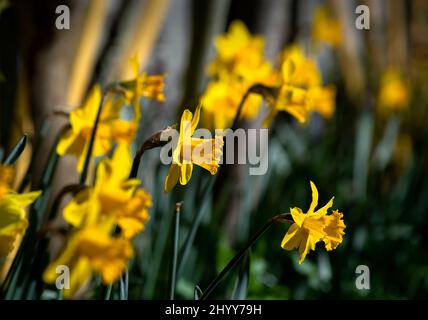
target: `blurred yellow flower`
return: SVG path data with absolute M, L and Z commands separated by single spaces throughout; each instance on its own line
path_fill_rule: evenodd
M 71 127 L 61 138 L 57 146 L 57 154 L 62 155 L 68 154 L 75 155 L 78 159 L 77 167 L 78 173 L 82 171 L 88 148 L 94 124 L 100 104 L 102 99 L 100 85 L 95 85 L 91 91 L 87 99 L 83 105 L 70 113 L 69 119 Z M 113 102 L 113 100 L 107 99 L 102 111 L 98 125 L 92 152 L 93 157 L 104 155 L 111 150 L 113 142 L 120 142 L 124 141 L 130 143 L 135 135 L 136 127 L 135 123 L 126 121 L 120 119 L 121 104 Z
M 124 82 L 125 90 L 125 96 L 129 101 L 132 105 L 134 109 L 134 120 L 138 124 L 141 117 L 141 113 L 139 101 L 141 97 L 162 102 L 165 100 L 164 91 L 165 74 L 155 75 L 149 75 L 145 72 L 140 72 L 140 64 L 137 56 L 131 57 L 131 64 L 134 71 L 135 78 L 132 80 Z
M 291 85 L 307 89 L 314 86 L 320 86 L 322 83 L 322 78 L 318 67 L 316 61 L 311 58 L 305 56 L 302 47 L 296 44 L 288 46 L 282 53 L 281 56 L 282 65 L 281 65 L 283 81 L 290 85 Z
M 7 193 L 10 188 L 11 183 L 13 178 L 13 171 L 12 167 L 5 165 L 1 165 L 0 163 L 0 202 Z
M 301 48 L 295 44 L 283 51 L 282 58 L 281 73 L 282 77 L 280 86 L 274 99 L 267 99 L 271 108 L 270 113 L 264 121 L 263 126 L 267 127 L 279 111 L 285 111 L 289 113 L 302 123 L 306 122 L 309 118 L 312 112 L 319 112 L 324 118 L 329 118 L 334 114 L 335 106 L 335 98 L 336 92 L 335 87 L 331 85 L 322 87 L 321 74 L 315 61 L 305 57 Z
M 409 87 L 407 83 L 402 77 L 397 69 L 391 67 L 386 70 L 382 76 L 379 93 L 378 100 L 378 104 L 380 111 L 384 112 L 393 111 L 398 111 L 406 109 L 408 107 L 410 98 L 410 91 Z
M 332 17 L 327 6 L 320 6 L 315 10 L 313 27 L 312 28 L 312 37 L 315 42 L 321 42 L 326 43 L 336 48 L 342 41 L 342 29 L 338 21 Z
M 261 84 L 269 86 L 274 85 L 278 82 L 278 77 L 270 62 L 265 58 L 264 51 L 264 40 L 262 36 L 252 35 L 248 30 L 242 21 L 233 21 L 230 25 L 228 32 L 217 37 L 215 41 L 215 46 L 218 54 L 208 68 L 208 74 L 213 77 L 201 99 L 205 107 L 204 119 L 208 126 L 220 129 L 224 129 L 230 126 L 233 121 L 242 98 L 250 87 L 255 84 Z M 250 95 L 245 104 L 242 111 L 242 117 L 246 119 L 253 119 L 258 113 L 262 98 L 256 95 Z
M 315 211 L 315 209 L 318 204 L 318 191 L 312 180 L 310 183 L 312 191 L 312 201 L 309 209 L 307 213 L 303 213 L 300 208 L 290 208 L 290 212 L 293 218 L 294 222 L 288 230 L 281 243 L 281 247 L 286 250 L 292 250 L 299 247 L 299 263 L 302 263 L 310 250 L 315 250 L 316 243 L 323 240 L 326 250 L 330 251 L 336 248 L 342 242 L 344 233 L 345 225 L 343 219 L 343 214 L 336 210 L 328 216 L 327 211 L 332 207 L 334 197 L 323 207 Z
M 335 105 L 336 89 L 334 85 L 329 85 L 324 87 L 318 86 L 313 87 L 308 90 L 307 97 L 307 103 L 308 109 L 312 112 L 318 112 L 322 116 L 327 119 L 332 117 L 334 113 L 335 109 Z
M 102 159 L 98 167 L 97 172 L 95 186 L 84 190 L 78 193 L 67 205 L 64 209 L 64 217 L 67 222 L 76 227 L 91 226 L 107 219 L 113 219 L 119 226 L 123 235 L 128 238 L 130 238 L 143 231 L 145 223 L 149 218 L 148 210 L 152 204 L 150 195 L 142 189 L 136 190 L 140 182 L 138 179 L 128 179 L 131 166 L 130 152 L 128 146 L 124 144 L 119 144 L 114 153 L 112 159 Z
M 0 199 L 0 258 L 6 257 L 12 250 L 15 242 L 18 235 L 22 235 L 25 231 L 28 225 L 28 221 L 26 217 L 25 207 L 31 204 L 40 196 L 41 192 L 37 191 L 21 194 L 19 194 L 10 189 L 10 184 L 13 172 L 11 168 L 12 167 L 0 165 L 0 192 L 1 190 Z
M 264 52 L 264 40 L 262 36 L 252 35 L 248 30 L 242 21 L 237 20 L 232 22 L 229 27 L 228 32 L 219 36 L 215 40 L 215 45 L 217 52 L 217 56 L 207 69 L 210 76 L 217 77 L 226 74 L 234 75 L 236 78 L 241 79 L 248 83 L 272 81 L 273 73 L 273 69 L 270 63 L 265 59 Z
M 111 284 L 118 280 L 121 275 L 124 271 L 129 260 L 133 255 L 133 249 L 130 240 L 120 237 L 112 237 L 110 234 L 110 228 L 101 226 L 84 228 L 76 231 L 70 238 L 65 248 L 59 257 L 48 266 L 43 275 L 44 282 L 54 284 L 59 275 L 56 267 L 65 265 L 70 268 L 70 276 L 69 289 L 64 289 L 64 297 L 69 298 L 74 296 L 78 290 L 88 284 L 92 277 L 93 271 L 102 276 L 103 284 Z
M 164 191 L 169 193 L 179 180 L 181 185 L 186 185 L 189 181 L 191 177 L 193 169 L 193 163 L 207 170 L 213 175 L 217 173 L 223 145 L 223 137 L 217 136 L 213 139 L 209 139 L 193 138 L 192 136 L 196 129 L 200 118 L 201 104 L 196 109 L 194 116 L 187 108 L 183 113 L 181 119 L 179 139 L 173 151 L 172 158 L 172 162 L 164 184 Z
M 229 127 L 233 121 L 236 115 L 238 107 L 245 93 L 249 87 L 241 82 L 222 79 L 222 80 L 211 81 L 201 99 L 204 106 L 204 122 L 210 125 L 214 128 L 220 129 L 224 129 Z M 246 119 L 254 119 L 257 115 L 262 101 L 262 97 L 252 93 L 246 100 L 242 110 L 242 117 Z

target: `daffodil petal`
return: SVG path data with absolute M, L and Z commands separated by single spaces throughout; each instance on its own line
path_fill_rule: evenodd
M 193 164 L 191 163 L 183 163 L 180 167 L 180 184 L 182 185 L 186 185 L 189 181 L 191 177 L 193 169 Z
M 282 241 L 281 246 L 283 249 L 287 250 L 291 250 L 299 247 L 300 244 L 302 240 L 303 234 L 302 230 L 299 227 L 295 222 L 294 224 L 290 226 Z
M 305 214 L 303 213 L 301 209 L 296 207 L 297 208 L 290 208 L 290 212 L 295 223 L 300 227 L 301 227 L 305 218 Z
M 200 114 L 202 106 L 203 105 L 199 104 L 196 109 L 191 122 L 191 133 L 192 135 L 195 131 L 199 122 L 200 116 Z
M 332 197 L 324 206 L 317 210 L 312 214 L 317 215 L 326 215 L 329 208 L 330 209 L 332 207 L 334 199 L 334 197 Z
M 172 163 L 169 169 L 169 171 L 166 177 L 164 185 L 164 191 L 167 192 L 171 191 L 173 188 L 177 183 L 179 179 L 180 171 L 179 165 Z
M 308 211 L 308 214 L 313 213 L 315 209 L 318 204 L 318 191 L 315 185 L 311 180 L 310 183 L 310 184 L 312 192 L 312 201 L 310 205 L 310 207 Z

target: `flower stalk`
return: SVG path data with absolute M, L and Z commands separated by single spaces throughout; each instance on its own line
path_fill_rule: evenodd
M 174 300 L 176 287 L 177 265 L 178 252 L 179 242 L 179 234 L 180 218 L 181 212 L 182 202 L 177 202 L 175 208 L 175 221 L 174 223 L 175 225 L 173 237 L 174 239 L 173 243 L 172 262 L 171 274 L 170 295 L 170 300 Z
M 261 236 L 275 224 L 278 223 L 292 223 L 292 220 L 290 220 L 290 214 L 286 213 L 277 215 L 268 220 L 265 225 L 256 232 L 243 249 L 230 260 L 230 261 L 216 277 L 212 281 L 207 288 L 200 297 L 200 300 L 205 300 L 219 284 L 224 278 L 227 274 L 230 271 L 236 266 Z

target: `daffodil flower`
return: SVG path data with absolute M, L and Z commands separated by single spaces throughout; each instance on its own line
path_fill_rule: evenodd
M 215 78 L 225 74 L 233 75 L 237 78 L 239 78 L 251 85 L 256 82 L 261 83 L 268 81 L 272 81 L 273 74 L 273 70 L 272 66 L 265 57 L 264 52 L 265 41 L 263 37 L 258 35 L 252 35 L 242 21 L 236 20 L 231 23 L 228 32 L 217 37 L 215 41 L 215 45 L 218 54 L 208 68 L 208 73 Z
M 95 85 L 84 104 L 82 106 L 71 112 L 69 118 L 71 127 L 61 138 L 57 146 L 57 154 L 62 155 L 69 154 L 74 155 L 78 158 L 77 167 L 78 172 L 82 172 L 85 159 L 88 151 L 90 140 L 98 110 L 102 99 L 100 85 Z M 132 122 L 126 121 L 120 119 L 120 112 L 121 104 L 114 102 L 108 98 L 106 103 L 103 107 L 98 125 L 92 152 L 93 157 L 104 155 L 110 151 L 114 142 L 119 142 L 123 141 L 130 143 L 134 137 L 136 130 L 136 124 Z
M 324 206 L 317 210 L 315 210 L 318 204 L 318 191 L 314 183 L 311 180 L 310 184 L 312 191 L 312 201 L 309 210 L 305 213 L 299 208 L 291 208 L 290 212 L 294 221 L 288 230 L 281 243 L 281 247 L 286 250 L 299 249 L 299 263 L 302 263 L 310 250 L 315 250 L 316 244 L 320 241 L 324 242 L 326 250 L 330 251 L 336 248 L 342 242 L 344 233 L 345 225 L 343 219 L 343 214 L 336 210 L 329 214 L 326 212 L 331 208 L 333 204 L 334 197 Z
M 342 40 L 342 29 L 338 21 L 332 17 L 329 11 L 327 6 L 319 6 L 315 11 L 314 17 L 314 21 L 312 29 L 312 37 L 315 42 L 320 42 L 329 44 L 333 47 L 337 47 L 341 44 Z
M 307 122 L 312 112 L 317 112 L 327 118 L 331 117 L 334 112 L 335 105 L 334 103 L 336 91 L 333 86 L 322 87 L 321 76 L 315 61 L 305 57 L 300 47 L 294 45 L 283 52 L 283 62 L 281 66 L 281 82 L 273 98 L 268 99 L 271 110 L 269 114 L 264 121 L 263 126 L 267 127 L 279 111 L 285 111 L 289 113 L 297 119 L 301 123 Z
M 88 188 L 78 193 L 74 198 L 64 209 L 64 217 L 67 222 L 76 227 L 80 227 L 97 224 L 100 221 L 113 218 L 121 229 L 123 235 L 128 238 L 133 237 L 144 229 L 144 225 L 149 218 L 148 209 L 152 206 L 151 196 L 143 189 L 137 189 L 140 183 L 139 179 L 128 179 L 129 172 L 131 167 L 131 160 L 128 146 L 124 144 L 119 144 L 114 153 L 112 159 L 103 159 L 98 166 L 95 185 L 94 187 Z
M 172 156 L 172 163 L 165 181 L 164 188 L 165 192 L 169 192 L 180 180 L 180 185 L 186 185 L 189 181 L 191 177 L 193 169 L 193 163 L 207 170 L 213 175 L 217 173 L 223 145 L 223 137 L 217 136 L 213 139 L 204 139 L 192 137 L 198 124 L 200 116 L 201 104 L 196 109 L 194 116 L 187 108 L 183 113 L 181 120 L 179 138 L 178 142 L 173 151 Z
M 202 98 L 204 105 L 204 121 L 209 127 L 219 129 L 226 129 L 231 125 L 236 114 L 239 105 L 243 97 L 249 88 L 256 84 L 261 84 L 269 86 L 277 84 L 277 75 L 271 64 L 266 58 L 264 54 L 264 37 L 257 35 L 252 35 L 242 21 L 233 21 L 230 26 L 227 32 L 217 37 L 215 41 L 215 46 L 217 51 L 217 55 L 208 68 L 208 73 L 213 79 L 208 85 L 206 90 Z M 241 113 L 241 116 L 246 119 L 252 119 L 257 116 L 262 100 L 260 96 L 252 94 L 246 100 Z
M 19 194 L 10 189 L 11 176 L 13 171 L 11 167 L 0 165 L 0 214 L 0 258 L 6 257 L 13 249 L 14 244 L 18 236 L 24 233 L 28 225 L 28 221 L 26 215 L 25 207 L 31 204 L 40 196 L 41 192 L 37 191 L 21 194 Z
M 125 89 L 125 96 L 134 108 L 134 121 L 138 124 L 141 117 L 141 113 L 139 101 L 141 97 L 162 102 L 165 100 L 164 91 L 165 74 L 154 75 L 150 75 L 145 72 L 140 72 L 140 64 L 137 56 L 131 57 L 131 62 L 132 68 L 134 72 L 134 79 L 122 83 Z
M 408 83 L 404 80 L 402 76 L 398 70 L 390 66 L 383 74 L 381 80 L 380 88 L 378 98 L 378 105 L 379 109 L 383 112 L 398 111 L 406 109 L 409 105 L 410 97 L 410 91 Z
M 72 235 L 60 256 L 48 266 L 43 275 L 43 280 L 47 283 L 54 284 L 58 278 L 57 267 L 63 265 L 68 266 L 70 270 L 69 288 L 64 288 L 64 297 L 67 298 L 73 297 L 79 290 L 87 285 L 91 279 L 94 272 L 101 275 L 104 284 L 111 284 L 118 280 L 123 273 L 129 260 L 133 255 L 133 250 L 129 239 L 118 237 L 112 237 L 110 234 L 110 225 L 105 226 L 101 224 L 97 226 L 86 227 L 77 231 Z

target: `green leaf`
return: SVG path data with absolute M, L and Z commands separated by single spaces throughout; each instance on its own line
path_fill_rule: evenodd
M 194 300 L 200 300 L 200 296 L 201 297 L 203 293 L 199 286 L 197 285 L 196 284 L 194 291 Z
M 233 293 L 231 299 L 234 300 L 244 300 L 246 299 L 249 280 L 250 272 L 250 250 L 248 250 L 243 259 L 238 272 L 238 276 Z
M 24 150 L 27 142 L 27 137 L 25 134 L 18 142 L 13 149 L 9 155 L 6 159 L 4 163 L 4 164 L 9 165 L 13 165 L 17 160 L 20 156 Z

